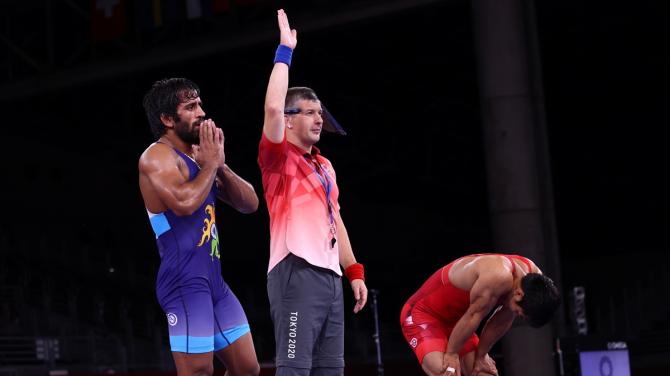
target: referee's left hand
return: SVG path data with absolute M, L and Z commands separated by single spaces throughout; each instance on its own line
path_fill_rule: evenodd
M 354 307 L 354 313 L 358 313 L 365 305 L 367 301 L 368 290 L 363 279 L 354 279 L 351 283 L 351 285 L 356 303 Z

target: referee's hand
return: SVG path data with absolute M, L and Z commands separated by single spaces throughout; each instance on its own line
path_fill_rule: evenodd
M 358 313 L 365 305 L 367 301 L 368 291 L 366 286 L 364 280 L 360 279 L 354 279 L 351 283 L 351 285 L 356 303 L 354 307 L 354 313 Z
M 295 29 L 291 29 L 289 23 L 287 16 L 283 9 L 279 9 L 277 13 L 279 29 L 280 31 L 280 44 L 284 45 L 292 49 L 296 48 L 297 42 L 297 32 Z

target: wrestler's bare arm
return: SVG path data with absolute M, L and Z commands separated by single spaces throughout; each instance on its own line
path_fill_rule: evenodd
M 451 367 L 455 368 L 460 374 L 460 362 L 458 353 L 462 348 L 467 340 L 476 330 L 482 321 L 491 310 L 494 309 L 500 298 L 510 292 L 512 288 L 512 278 L 511 274 L 501 267 L 496 267 L 490 271 L 479 273 L 470 291 L 470 305 L 468 309 L 455 326 L 449 338 L 449 344 L 444 356 L 444 368 Z
M 246 214 L 255 212 L 258 208 L 259 200 L 252 185 L 248 182 L 240 177 L 228 166 L 224 165 L 218 169 L 217 176 L 217 183 L 219 190 L 218 198 L 238 211 Z
M 178 215 L 190 215 L 202 204 L 208 195 L 215 178 L 219 157 L 218 147 L 214 145 L 215 141 L 214 129 L 210 127 L 200 126 L 202 158 L 200 162 L 201 169 L 196 178 L 190 181 L 179 170 L 174 150 L 165 144 L 155 144 L 149 147 L 142 155 L 139 161 L 140 187 L 148 210 L 157 213 L 170 209 Z
M 480 343 L 477 352 L 477 356 L 483 356 L 489 352 L 493 346 L 510 328 L 516 316 L 510 309 L 504 306 L 500 306 L 489 319 L 485 325 L 480 336 Z

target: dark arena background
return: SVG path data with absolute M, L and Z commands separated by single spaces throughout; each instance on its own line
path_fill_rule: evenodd
M 303 1 L 239 0 L 0 0 L 0 111 L 5 152 L 0 215 L 0 376 L 67 375 L 174 375 L 166 322 L 153 291 L 160 258 L 138 187 L 138 157 L 153 140 L 141 103 L 143 95 L 156 79 L 185 76 L 199 84 L 205 111 L 225 132 L 226 162 L 262 194 L 260 171 L 256 161 L 263 120 L 263 101 L 278 37 L 276 10 L 283 7 L 299 34 L 290 74 L 292 86 L 311 86 L 349 134 L 345 137 L 324 133 L 318 146 L 337 168 L 342 211 L 357 259 L 366 266 L 367 286 L 378 294 L 355 316 L 351 291 L 345 281 L 346 375 L 420 375 L 424 374 L 400 331 L 399 312 L 406 299 L 439 267 L 469 252 L 503 252 L 527 254 L 560 283 L 563 301 L 560 313 L 549 326 L 554 375 L 670 375 L 670 283 L 668 133 L 670 2 L 658 0 L 628 2 L 489 0 L 325 0 Z M 245 216 L 221 204 L 216 208 L 224 276 L 246 309 L 263 375 L 274 374 L 274 341 L 266 288 L 269 239 L 267 208 L 262 198 L 258 212 Z M 498 342 L 491 353 L 503 376 L 545 375 L 529 365 L 524 373 L 504 368 L 524 338 Z M 601 354 L 599 374 L 585 371 L 588 351 Z M 629 364 L 617 369 L 609 352 L 627 355 Z M 532 223 L 510 214 L 528 211 L 540 213 Z M 533 188 L 540 192 L 531 208 L 522 205 Z M 222 375 L 226 371 L 217 360 L 214 373 Z M 529 234 L 539 227 L 542 241 Z

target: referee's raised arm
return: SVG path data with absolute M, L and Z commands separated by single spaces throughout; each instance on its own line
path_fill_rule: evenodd
M 274 61 L 274 66 L 271 73 L 266 94 L 264 110 L 265 111 L 263 131 L 265 135 L 271 142 L 278 143 L 284 139 L 285 126 L 284 117 L 284 107 L 289 78 L 289 69 L 291 62 L 292 52 L 297 43 L 297 33 L 295 29 L 291 30 L 287 16 L 283 9 L 279 9 L 277 13 L 278 24 L 280 32 L 280 44 L 277 49 Z

